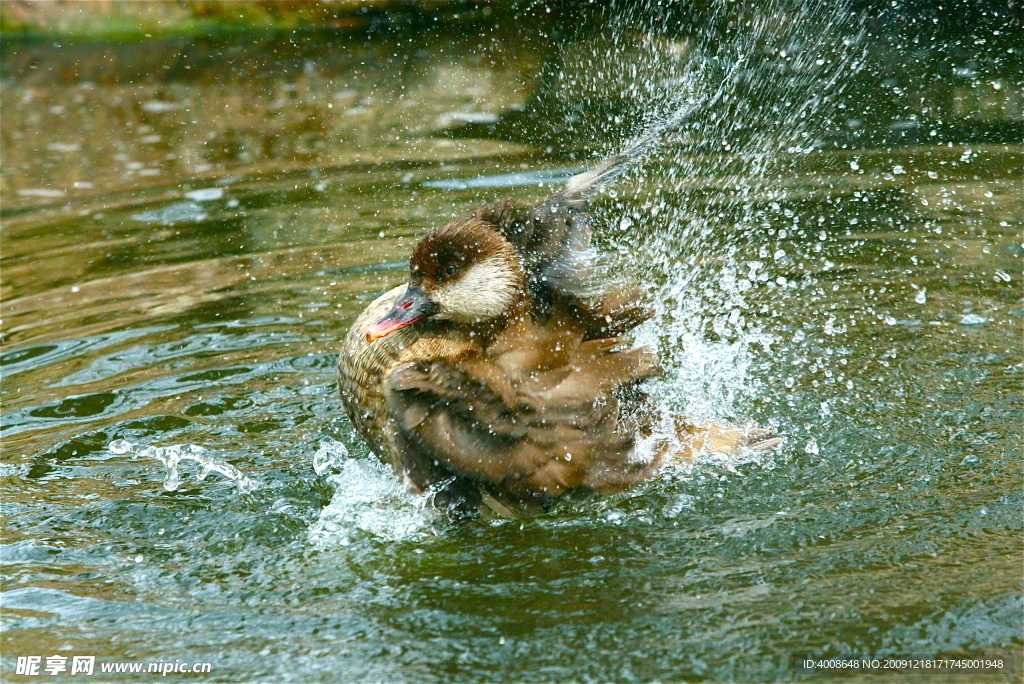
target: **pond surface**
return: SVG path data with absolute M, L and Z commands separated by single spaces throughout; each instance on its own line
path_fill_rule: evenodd
M 300 35 L 270 39 L 159 39 L 133 44 L 6 42 L 3 47 L 3 455 L 3 679 L 17 682 L 15 656 L 94 655 L 101 662 L 210 662 L 210 675 L 176 675 L 181 681 L 786 681 L 814 677 L 791 668 L 793 654 L 1020 654 L 1022 646 L 1022 290 L 1024 42 L 1008 18 L 961 28 L 811 32 L 796 20 L 758 22 L 749 46 L 724 28 L 651 38 L 592 19 L 579 42 L 559 18 L 366 36 Z M 660 316 L 640 337 L 659 348 L 670 374 L 658 387 L 668 411 L 769 426 L 788 437 L 782 450 L 759 458 L 706 458 L 625 495 L 566 503 L 543 515 L 512 521 L 451 523 L 423 506 L 361 443 L 344 416 L 334 378 L 337 348 L 351 321 L 372 297 L 404 279 L 405 260 L 416 237 L 494 197 L 541 200 L 558 180 L 664 113 L 676 88 L 696 88 L 752 45 L 796 45 L 806 70 L 780 68 L 782 47 L 736 87 L 764 100 L 734 98 L 720 116 L 709 114 L 596 202 L 598 236 L 612 266 L 645 284 Z M 190 444 L 251 478 L 253 489 L 183 459 L 177 488 L 151 448 Z M 955 676 L 942 681 L 1020 681 L 1017 674 Z M 692 71 L 704 50 L 712 67 Z

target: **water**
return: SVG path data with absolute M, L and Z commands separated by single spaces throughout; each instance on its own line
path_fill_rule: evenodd
M 161 40 L 134 45 L 10 43 L 3 45 L 3 371 L 4 678 L 14 680 L 15 655 L 96 655 L 99 661 L 209 661 L 217 681 L 791 681 L 794 653 L 1020 654 L 1022 621 L 1020 424 L 1022 353 L 1021 45 L 1012 20 L 996 17 L 959 27 L 925 18 L 908 29 L 819 10 L 795 21 L 776 4 L 734 33 L 727 12 L 712 8 L 701 29 L 675 32 L 666 21 L 651 38 L 601 14 L 587 18 L 576 41 L 569 17 L 354 38 L 296 35 L 291 41 Z M 643 281 L 660 316 L 641 336 L 659 347 L 670 373 L 658 388 L 667 408 L 701 418 L 755 422 L 786 434 L 784 449 L 761 459 L 704 459 L 626 495 L 564 503 L 547 515 L 497 523 L 450 523 L 371 458 L 343 415 L 333 376 L 337 347 L 352 319 L 374 295 L 403 280 L 404 260 L 416 236 L 492 197 L 540 199 L 558 179 L 730 75 L 732 100 L 692 125 L 597 202 L 599 240 L 613 267 Z M 797 72 L 780 68 L 779 47 L 796 43 Z M 737 55 L 749 60 L 750 73 L 728 71 Z

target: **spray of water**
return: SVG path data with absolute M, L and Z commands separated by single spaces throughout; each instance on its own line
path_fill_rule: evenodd
M 140 457 L 156 459 L 166 467 L 167 472 L 163 485 L 166 491 L 175 491 L 180 485 L 181 479 L 178 465 L 184 461 L 193 461 L 199 466 L 195 477 L 202 482 L 211 472 L 217 472 L 234 482 L 239 492 L 245 494 L 253 491 L 258 487 L 258 483 L 247 476 L 231 464 L 210 455 L 208 450 L 201 446 L 192 444 L 161 447 L 135 443 L 122 439 L 109 442 L 108 449 L 114 454 L 121 455 L 130 454 L 133 460 Z
M 615 266 L 648 283 L 657 315 L 640 333 L 638 341 L 658 348 L 669 372 L 655 394 L 663 399 L 666 431 L 671 413 L 726 422 L 741 417 L 745 400 L 757 395 L 758 385 L 751 372 L 752 349 L 767 350 L 777 340 L 770 329 L 752 319 L 750 293 L 765 283 L 781 288 L 796 286 L 788 278 L 791 257 L 777 245 L 780 203 L 790 192 L 778 181 L 794 160 L 819 148 L 845 84 L 859 70 L 862 59 L 860 22 L 843 3 L 826 4 L 776 0 L 764 4 L 713 2 L 701 10 L 700 18 L 675 16 L 660 3 L 609 10 L 607 40 L 572 48 L 574 73 L 561 78 L 567 102 L 583 93 L 609 101 L 628 102 L 642 130 L 634 132 L 636 142 L 652 130 L 669 129 L 656 150 L 631 168 L 607 193 L 611 201 L 599 206 L 608 247 L 618 255 Z M 596 123 L 612 141 L 624 126 L 617 116 Z M 706 105 L 677 126 L 672 121 L 700 101 Z M 811 228 L 792 224 L 787 230 L 795 235 Z
M 430 495 L 410 497 L 403 482 L 397 479 L 391 469 L 376 459 L 351 459 L 345 444 L 326 437 L 321 443 L 314 457 L 314 468 L 319 475 L 329 475 L 327 481 L 336 488 L 332 500 L 320 513 L 318 518 L 309 529 L 308 538 L 314 547 L 322 549 L 348 546 L 360 540 L 370 538 L 388 541 L 414 540 L 432 534 L 436 518 L 429 506 Z

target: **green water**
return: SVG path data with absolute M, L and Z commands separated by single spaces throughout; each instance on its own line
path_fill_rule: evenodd
M 375 463 L 344 417 L 334 377 L 337 348 L 349 324 L 374 295 L 404 279 L 404 261 L 416 236 L 494 197 L 543 198 L 545 172 L 577 167 L 630 132 L 637 102 L 594 101 L 543 90 L 554 63 L 600 81 L 594 64 L 571 56 L 605 46 L 600 20 L 580 48 L 557 18 L 426 33 L 70 45 L 6 42 L 3 47 L 3 354 L 3 657 L 4 681 L 84 680 L 86 676 L 14 675 L 18 655 L 95 655 L 98 661 L 210 662 L 209 675 L 168 675 L 178 681 L 788 681 L 822 677 L 793 670 L 793 654 L 992 654 L 1018 658 L 1014 674 L 931 677 L 937 681 L 1019 681 L 1022 622 L 1021 380 L 1024 369 L 1022 118 L 1024 44 L 1010 19 L 902 33 L 885 25 L 863 39 L 864 60 L 810 127 L 815 145 L 763 157 L 763 136 L 730 155 L 711 126 L 644 166 L 597 202 L 599 241 L 649 291 L 661 315 L 644 339 L 658 343 L 672 374 L 659 390 L 674 410 L 771 426 L 789 437 L 781 451 L 757 460 L 707 458 L 626 495 L 565 504 L 545 515 L 501 523 L 449 523 L 424 509 L 393 474 Z M 177 490 L 166 491 L 160 462 L 110 451 L 118 438 L 142 445 L 200 445 L 258 483 L 250 494 L 216 473 L 200 481 L 187 461 Z M 569 111 L 608 118 L 608 125 L 577 137 Z M 97 675 L 94 681 L 148 681 L 153 675 Z M 748 112 L 750 129 L 774 126 Z

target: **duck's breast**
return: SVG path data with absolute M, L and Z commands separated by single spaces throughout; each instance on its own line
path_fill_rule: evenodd
M 383 317 L 406 291 L 407 285 L 403 284 L 385 293 L 373 301 L 356 319 L 345 338 L 339 356 L 338 381 L 341 398 L 349 417 L 357 431 L 369 444 L 372 450 L 385 460 L 391 460 L 387 430 L 387 410 L 384 403 L 383 383 L 401 351 L 419 337 L 414 325 L 372 342 L 367 342 L 366 333 L 370 325 Z

